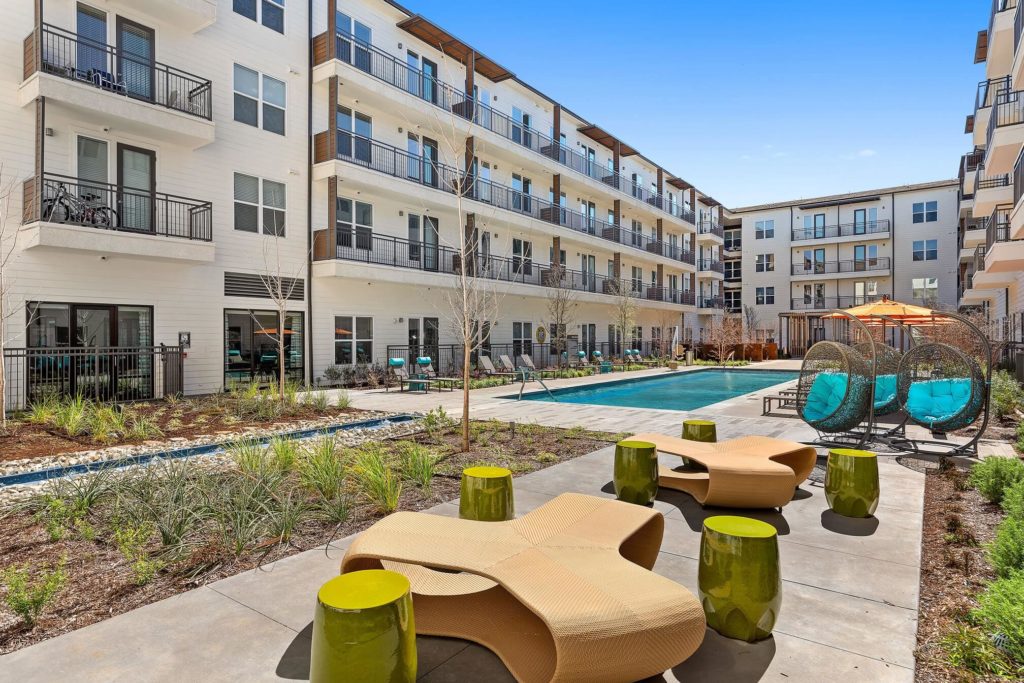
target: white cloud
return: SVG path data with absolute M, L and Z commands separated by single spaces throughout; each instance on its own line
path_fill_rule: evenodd
M 870 148 L 865 148 L 852 153 L 844 155 L 842 158 L 849 160 L 870 158 L 878 155 L 877 151 Z

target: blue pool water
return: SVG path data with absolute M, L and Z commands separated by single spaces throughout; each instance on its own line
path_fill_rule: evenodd
M 523 400 L 550 401 L 585 404 L 677 410 L 692 410 L 799 378 L 799 372 L 758 370 L 706 369 L 654 377 L 620 380 L 594 385 L 552 390 L 553 398 L 542 390 L 523 395 Z

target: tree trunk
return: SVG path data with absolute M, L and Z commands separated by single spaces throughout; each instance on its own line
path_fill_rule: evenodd
M 469 397 L 470 387 L 470 353 L 473 345 L 468 341 L 464 341 L 462 374 L 463 378 L 463 395 L 462 418 L 462 447 L 464 453 L 470 451 L 470 401 Z
M 5 432 L 7 428 L 6 407 L 6 369 L 4 352 L 6 347 L 4 323 L 6 312 L 4 304 L 4 293 L 2 272 L 0 275 L 0 433 Z
M 279 400 L 283 401 L 285 392 L 285 360 L 284 355 L 285 341 L 284 324 L 285 314 L 279 310 L 278 341 L 278 353 L 279 357 L 278 362 L 278 378 Z

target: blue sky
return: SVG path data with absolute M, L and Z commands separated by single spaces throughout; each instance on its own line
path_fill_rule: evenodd
M 989 0 L 859 0 L 852 2 L 682 0 L 628 3 L 569 0 L 518 0 L 514 3 L 467 3 L 444 0 L 405 0 L 404 6 L 433 20 L 573 111 L 613 132 L 658 163 L 730 207 L 955 177 L 959 156 L 971 149 L 970 139 L 962 134 L 965 115 L 973 110 L 975 84 L 983 78 L 983 65 L 973 65 L 975 33 L 988 25 Z

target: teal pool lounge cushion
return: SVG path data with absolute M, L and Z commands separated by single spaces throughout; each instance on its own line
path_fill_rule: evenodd
M 966 406 L 971 396 L 971 380 L 967 378 L 948 378 L 914 382 L 909 387 L 906 409 L 915 420 L 930 425 L 944 422 L 959 414 Z
M 849 380 L 846 373 L 830 372 L 823 372 L 816 376 L 808 393 L 803 409 L 803 418 L 811 423 L 831 417 L 841 405 L 846 395 Z

